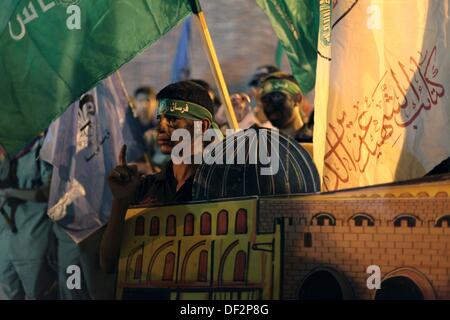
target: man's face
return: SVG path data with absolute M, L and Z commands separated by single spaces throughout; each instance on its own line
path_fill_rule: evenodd
M 261 103 L 263 107 L 264 112 L 272 125 L 278 128 L 284 128 L 288 126 L 294 113 L 295 103 L 293 97 L 282 92 L 272 92 L 267 94 L 261 98 Z
M 141 123 L 146 124 L 150 122 L 151 121 L 156 110 L 155 109 L 156 102 L 155 99 L 153 99 L 148 95 L 144 93 L 139 93 L 135 98 L 136 112 L 138 117 L 141 122 Z
M 178 129 L 184 129 L 188 130 L 192 137 L 194 137 L 194 121 L 186 119 L 167 116 L 163 113 L 159 118 L 158 130 L 157 141 L 160 147 L 163 154 L 171 154 L 172 150 L 174 146 L 181 142 L 171 141 L 171 137 L 173 132 Z

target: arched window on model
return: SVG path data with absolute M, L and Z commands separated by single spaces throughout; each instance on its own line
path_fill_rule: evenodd
M 206 212 L 201 215 L 200 232 L 201 235 L 210 235 L 211 233 L 211 214 L 207 212 Z
M 443 216 L 436 220 L 435 227 L 444 227 L 449 228 L 450 226 L 450 215 L 447 215 Z
M 363 227 L 363 226 L 367 227 L 371 227 L 375 226 L 375 221 L 373 217 L 367 214 L 363 213 L 357 213 L 359 214 L 355 214 L 351 219 L 352 219 L 355 226 L 358 227 Z
M 403 214 L 405 215 L 400 215 L 395 218 L 393 222 L 394 227 L 407 227 L 411 228 L 416 227 L 418 219 L 414 216 L 413 215 Z
M 134 279 L 140 279 L 142 274 L 142 270 L 143 258 L 142 254 L 139 254 L 136 259 L 134 273 Z
M 246 253 L 242 250 L 237 252 L 235 259 L 234 274 L 234 281 L 241 282 L 245 281 L 246 260 Z
M 184 231 L 184 235 L 187 236 L 192 236 L 194 233 L 194 218 L 193 214 L 190 214 L 190 213 L 185 216 Z
M 323 212 L 325 213 L 319 213 L 314 216 L 311 220 L 311 225 L 322 226 L 336 226 L 336 220 L 334 216 L 332 214 Z
M 135 236 L 140 236 L 144 235 L 145 231 L 145 218 L 142 216 L 140 216 L 136 218 L 135 225 Z
M 204 250 L 203 249 L 200 253 L 199 257 L 198 272 L 198 281 L 202 281 L 203 282 L 207 281 L 208 263 L 208 251 Z
M 226 235 L 228 232 L 228 212 L 225 210 L 221 210 L 218 215 L 217 218 L 217 235 Z
M 150 236 L 158 236 L 159 234 L 159 217 L 153 216 L 150 223 Z
M 165 281 L 172 281 L 173 279 L 174 270 L 175 262 L 175 254 L 172 252 L 168 252 L 165 258 L 164 268 L 163 279 Z
M 247 232 L 247 211 L 244 209 L 239 209 L 236 215 L 235 232 L 237 234 L 246 234 Z
M 176 236 L 176 219 L 175 215 L 170 215 L 167 217 L 166 224 L 166 236 Z

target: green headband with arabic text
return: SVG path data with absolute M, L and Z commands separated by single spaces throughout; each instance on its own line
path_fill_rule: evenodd
M 272 92 L 281 92 L 285 93 L 289 95 L 293 95 L 302 94 L 302 91 L 300 87 L 295 83 L 289 80 L 285 79 L 270 79 L 263 82 L 262 88 L 261 97 L 268 94 Z
M 157 114 L 159 116 L 164 113 L 165 115 L 192 120 L 202 120 L 207 119 L 210 123 L 212 128 L 220 131 L 219 138 L 224 138 L 221 136 L 221 132 L 210 111 L 206 108 L 196 103 L 178 100 L 168 99 L 160 99 Z

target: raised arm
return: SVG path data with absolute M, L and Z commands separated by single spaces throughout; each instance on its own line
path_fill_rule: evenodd
M 122 240 L 125 217 L 128 208 L 132 203 L 140 180 L 136 166 L 126 164 L 126 145 L 124 145 L 120 153 L 119 160 L 119 164 L 110 174 L 108 178 L 109 186 L 113 195 L 113 200 L 110 219 L 102 238 L 100 249 L 100 266 L 104 272 L 111 273 L 115 271 L 118 262 Z

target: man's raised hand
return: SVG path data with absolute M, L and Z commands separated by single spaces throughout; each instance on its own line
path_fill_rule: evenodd
M 137 166 L 127 164 L 126 155 L 127 147 L 128 146 L 124 145 L 121 150 L 119 155 L 118 164 L 111 172 L 109 176 L 109 185 L 114 198 L 117 200 L 123 201 L 130 205 L 134 198 L 134 196 L 140 181 Z

